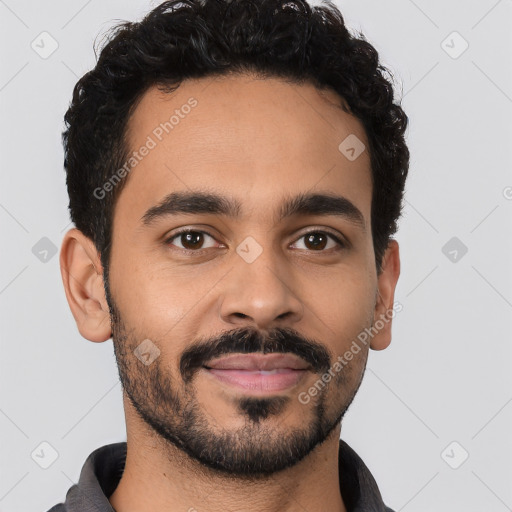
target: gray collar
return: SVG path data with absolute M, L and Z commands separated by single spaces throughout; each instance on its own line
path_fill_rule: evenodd
M 121 442 L 103 446 L 92 452 L 83 465 L 78 484 L 73 485 L 67 492 L 65 503 L 55 506 L 47 512 L 115 512 L 107 498 L 112 495 L 120 480 L 125 466 L 127 442 Z M 340 491 L 348 512 L 394 512 L 384 505 L 378 486 L 368 468 L 356 453 L 347 443 L 340 439 L 339 452 Z

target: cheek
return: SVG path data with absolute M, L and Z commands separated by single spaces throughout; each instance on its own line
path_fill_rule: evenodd
M 155 342 L 168 361 L 178 360 L 184 347 L 191 340 L 198 336 L 198 315 L 202 316 L 206 307 L 212 307 L 208 294 L 220 276 L 215 272 L 201 273 L 142 255 L 127 248 L 122 259 L 112 259 L 111 274 L 112 295 L 122 314 L 123 322 L 136 338 L 143 340 L 147 338 Z
M 163 274 L 164 269 L 159 269 L 142 254 L 126 246 L 124 251 L 118 250 L 116 254 L 112 256 L 110 268 L 110 283 L 112 296 L 122 313 L 125 324 L 139 333 L 143 333 L 148 337 L 157 339 L 172 328 L 183 317 L 186 306 L 185 301 L 182 300 L 183 292 L 181 283 Z M 123 256 L 119 257 L 122 251 Z
M 373 317 L 375 288 L 369 275 L 363 271 L 359 273 L 352 270 L 332 275 L 327 279 L 320 280 L 315 279 L 307 298 L 307 304 L 314 316 L 318 317 L 319 324 L 327 339 L 333 340 L 332 345 L 338 353 L 351 343 L 364 328 L 370 326 Z M 312 322 L 316 323 L 314 317 Z

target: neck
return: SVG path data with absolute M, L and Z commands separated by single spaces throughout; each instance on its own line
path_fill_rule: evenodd
M 145 426 L 139 418 L 138 425 L 132 416 L 133 422 L 127 422 L 127 456 L 123 475 L 115 491 L 109 499 L 116 512 L 151 512 L 158 510 L 169 512 L 182 511 L 194 512 L 205 510 L 212 512 L 238 511 L 242 509 L 246 512 L 290 512 L 300 510 L 319 512 L 324 510 L 346 512 L 339 486 L 338 456 L 341 425 L 334 429 L 326 440 L 296 465 L 262 479 L 238 478 L 206 468 L 170 443 L 163 440 Z

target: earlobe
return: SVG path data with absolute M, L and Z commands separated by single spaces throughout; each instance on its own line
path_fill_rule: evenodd
M 378 277 L 378 296 L 376 302 L 374 313 L 374 319 L 372 331 L 374 335 L 369 346 L 374 350 L 382 350 L 388 347 L 391 342 L 391 329 L 393 316 L 394 294 L 396 286 L 400 273 L 399 247 L 397 240 L 391 240 L 384 254 L 382 265 L 382 270 Z
M 60 252 L 60 262 L 61 274 L 67 300 L 80 332 L 83 337 L 93 342 L 103 342 L 111 337 L 110 314 L 105 296 L 102 267 L 98 252 L 93 242 L 80 231 L 74 228 L 65 233 Z

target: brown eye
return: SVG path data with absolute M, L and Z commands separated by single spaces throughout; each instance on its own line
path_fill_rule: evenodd
M 341 248 L 345 247 L 345 245 L 339 238 L 332 234 L 324 231 L 312 231 L 301 236 L 298 240 L 304 240 L 304 245 L 306 250 L 318 252 L 326 252 L 330 249 L 335 249 L 336 247 Z M 329 245 L 329 241 L 333 241 L 334 242 Z
M 328 238 L 326 234 L 322 233 L 312 233 L 305 235 L 305 244 L 308 248 L 315 249 L 320 249 L 320 250 L 324 249 L 327 244 Z
M 207 233 L 203 231 L 195 230 L 183 230 L 176 233 L 166 240 L 167 244 L 175 245 L 174 240 L 178 239 L 176 240 L 182 245 L 177 245 L 178 248 L 188 251 L 197 251 L 209 247 L 204 247 L 205 239 L 209 238 L 214 240 L 212 236 Z M 214 247 L 211 244 L 210 247 Z

